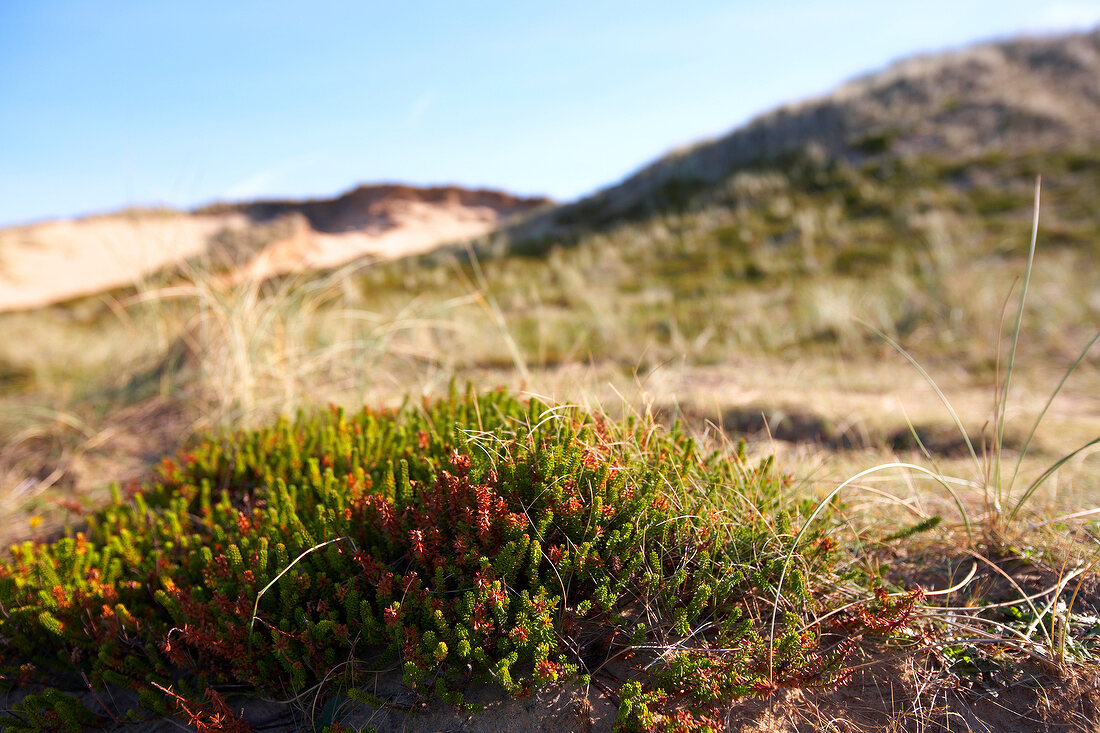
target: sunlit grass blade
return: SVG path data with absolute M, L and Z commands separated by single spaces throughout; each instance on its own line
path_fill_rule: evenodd
M 1036 419 L 1026 439 L 1019 452 L 1013 473 L 1005 493 L 1011 496 L 1011 490 L 1019 473 L 1023 459 L 1026 455 L 1041 422 L 1053 402 L 1072 373 L 1074 373 L 1093 346 L 1100 338 L 1100 330 L 1093 337 L 1085 346 L 1077 357 L 1065 371 L 1056 387 L 1050 395 Z
M 905 349 L 892 338 L 876 327 L 860 319 L 861 324 L 885 341 L 913 366 L 934 391 L 949 413 L 956 427 L 959 431 L 966 445 L 978 473 L 982 474 L 982 466 L 967 430 L 951 403 L 936 382 L 923 366 Z
M 894 462 L 871 467 L 848 478 L 827 494 L 816 506 L 814 510 L 804 522 L 792 541 L 789 549 L 786 554 L 777 584 L 770 621 L 769 648 L 769 679 L 773 673 L 771 652 L 774 648 L 776 623 L 783 587 L 798 547 L 811 526 L 825 511 L 834 499 L 845 489 L 864 477 L 888 469 L 901 468 L 915 471 L 931 477 L 947 491 L 954 501 L 963 520 L 969 542 L 973 544 L 973 534 L 970 520 L 963 504 L 955 491 L 941 475 L 924 467 L 904 462 Z
M 996 427 L 997 433 L 994 449 L 995 453 L 994 472 L 994 488 L 997 493 L 999 506 L 1003 499 L 1002 468 L 1001 453 L 1003 449 L 1007 414 L 1007 404 L 1024 314 L 1033 268 L 1038 235 L 1040 208 L 1041 176 L 1036 178 L 1033 209 L 1032 229 L 1027 261 L 1008 362 L 1004 379 L 1000 388 L 999 413 Z
M 1089 441 L 1070 453 L 1062 457 L 1043 472 L 1038 478 L 1033 481 L 1016 502 L 1009 514 L 1007 524 L 1011 524 L 1022 508 L 1043 483 L 1066 463 L 1084 451 L 1092 446 L 1100 444 L 1100 436 Z

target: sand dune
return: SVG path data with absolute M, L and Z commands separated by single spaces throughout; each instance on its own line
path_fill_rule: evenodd
M 136 283 L 153 272 L 206 252 L 212 237 L 223 231 L 248 227 L 248 219 L 242 215 L 196 216 L 185 214 L 147 213 L 103 216 L 78 220 L 61 220 L 0 230 L 0 310 L 28 309 Z
M 418 202 L 403 202 L 391 215 L 394 221 L 393 226 L 378 230 L 353 231 L 333 234 L 313 230 L 304 216 L 296 215 L 292 234 L 269 245 L 236 273 L 235 280 L 258 279 L 307 270 L 333 268 L 360 258 L 389 259 L 425 252 L 444 244 L 478 237 L 495 229 L 500 219 L 498 212 L 490 207 L 443 206 Z
M 229 242 L 250 241 L 230 256 L 240 266 L 225 275 L 232 280 L 254 279 L 339 266 L 363 257 L 390 259 L 421 253 L 449 243 L 477 237 L 494 230 L 503 219 L 545 204 L 543 199 L 524 199 L 492 191 L 471 191 L 454 187 L 423 189 L 406 186 L 364 186 L 329 200 L 258 202 L 212 206 L 195 212 L 136 211 L 71 220 L 58 220 L 0 230 L 0 311 L 30 309 L 137 283 L 163 269 L 208 254 L 225 254 Z

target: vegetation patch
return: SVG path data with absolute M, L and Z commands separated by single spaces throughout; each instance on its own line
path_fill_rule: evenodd
M 0 359 L 0 394 L 28 389 L 34 386 L 34 373 L 28 368 L 11 363 L 6 360 Z
M 0 571 L 3 679 L 32 694 L 12 712 L 7 729 L 79 729 L 92 715 L 122 719 L 171 714 L 202 730 L 250 730 L 226 699 L 234 693 L 289 698 L 305 693 L 386 705 L 366 692 L 376 670 L 397 663 L 410 690 L 462 706 L 467 685 L 481 680 L 521 696 L 550 681 L 571 679 L 605 688 L 619 703 L 619 725 L 625 729 L 703 729 L 737 696 L 769 694 L 781 688 L 829 685 L 845 677 L 845 657 L 861 634 L 890 632 L 906 622 L 918 594 L 885 594 L 816 623 L 847 576 L 836 570 L 837 544 L 820 532 L 798 532 L 800 504 L 785 497 L 786 481 L 769 463 L 750 465 L 742 452 L 703 454 L 691 439 L 637 420 L 614 425 L 572 409 L 554 409 L 499 393 L 451 397 L 416 409 L 348 415 L 341 408 L 221 439 L 207 438 L 176 459 L 162 462 L 157 481 L 127 487 L 79 533 L 53 542 L 19 544 Z M 106 685 L 133 691 L 142 710 L 84 709 L 60 691 L 103 690 Z

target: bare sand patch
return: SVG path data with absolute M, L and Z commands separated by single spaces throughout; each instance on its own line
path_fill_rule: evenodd
M 0 311 L 28 309 L 134 284 L 155 271 L 204 253 L 212 237 L 227 229 L 242 229 L 248 225 L 247 217 L 237 214 L 207 216 L 150 213 L 134 215 L 121 214 L 74 220 L 60 220 L 0 230 Z
M 539 198 L 524 199 L 492 191 L 473 191 L 452 187 L 418 189 L 407 185 L 362 186 L 334 199 L 220 204 L 191 213 L 159 210 L 139 210 L 78 219 L 50 221 L 0 230 L 0 311 L 32 309 L 117 288 L 136 285 L 154 273 L 209 255 L 231 269 L 223 276 L 234 282 L 332 268 L 366 257 L 376 260 L 401 258 L 488 234 L 507 218 L 547 203 Z

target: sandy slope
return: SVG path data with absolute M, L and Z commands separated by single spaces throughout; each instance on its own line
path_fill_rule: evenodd
M 500 217 L 495 209 L 484 206 L 437 205 L 414 201 L 401 201 L 392 206 L 389 215 L 392 226 L 339 233 L 326 233 L 313 230 L 304 216 L 295 215 L 292 235 L 269 245 L 237 272 L 236 279 L 261 279 L 282 274 L 335 267 L 362 257 L 388 259 L 426 252 L 445 243 L 477 237 L 494 230 Z
M 391 185 L 360 187 L 335 199 L 300 202 L 260 202 L 210 207 L 195 213 L 152 211 L 129 212 L 72 220 L 52 221 L 0 230 L 0 311 L 34 308 L 135 283 L 157 271 L 201 255 L 224 250 L 226 240 L 250 240 L 254 243 L 235 272 L 228 275 L 232 279 L 262 278 L 316 269 L 332 268 L 363 257 L 390 259 L 428 251 L 441 245 L 481 236 L 496 228 L 500 220 L 546 203 L 540 199 L 522 199 L 491 191 L 471 191 L 454 187 L 427 189 Z
M 248 223 L 243 215 L 199 216 L 180 214 L 145 213 L 136 215 L 123 214 L 76 220 L 61 220 L 0 230 L 0 310 L 27 309 L 131 284 L 163 267 L 203 253 L 212 237 L 223 230 L 246 227 Z

